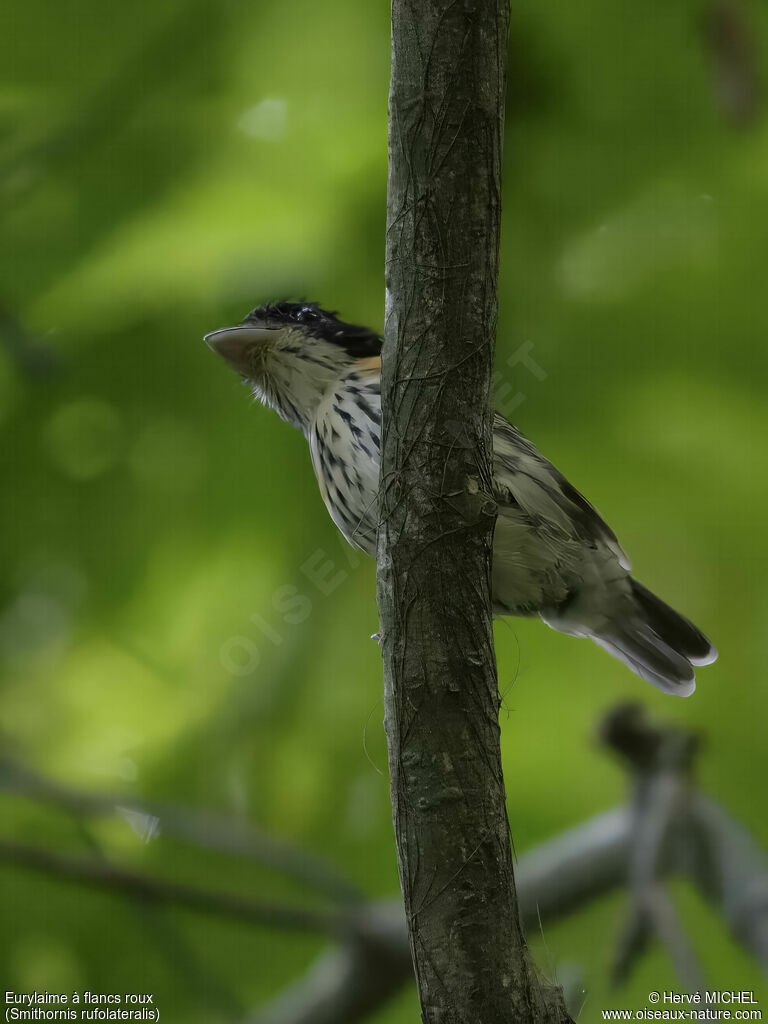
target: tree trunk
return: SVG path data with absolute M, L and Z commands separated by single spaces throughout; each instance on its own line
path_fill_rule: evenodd
M 492 491 L 491 387 L 496 321 L 504 99 L 509 10 L 506 0 L 393 0 L 387 243 L 387 303 L 382 382 L 383 416 L 378 596 L 385 674 L 385 715 L 399 871 L 422 1010 L 425 1024 L 502 1024 L 569 1020 L 558 990 L 541 983 L 529 961 L 519 921 L 499 747 L 498 696 L 490 592 L 491 552 L 495 513 Z

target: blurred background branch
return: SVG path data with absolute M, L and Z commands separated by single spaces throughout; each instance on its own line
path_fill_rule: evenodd
M 220 915 L 264 926 L 294 930 L 318 931 L 325 934 L 343 933 L 347 919 L 340 914 L 318 912 L 245 900 L 225 892 L 217 893 L 167 880 L 148 877 L 118 868 L 108 863 L 91 859 L 70 857 L 14 842 L 0 841 L 0 859 L 17 866 L 43 872 L 72 882 L 109 889 L 138 901 L 161 904 L 172 904 L 202 913 Z
M 626 887 L 629 900 L 629 920 L 617 940 L 613 969 L 615 981 L 626 979 L 654 937 L 669 949 L 681 987 L 690 992 L 706 989 L 706 978 L 666 889 L 667 880 L 687 877 L 768 976 L 768 858 L 742 826 L 714 801 L 696 791 L 691 778 L 698 738 L 677 727 L 651 724 L 637 705 L 623 705 L 606 716 L 599 731 L 604 744 L 627 764 L 632 795 L 628 805 L 607 811 L 526 852 L 518 859 L 517 874 L 521 914 L 528 935 L 584 908 L 607 892 Z M 400 902 L 350 901 L 345 888 L 322 889 L 332 906 L 322 910 L 262 903 L 244 897 L 125 870 L 101 859 L 77 858 L 1 840 L 0 860 L 80 885 L 101 887 L 139 904 L 174 905 L 193 912 L 211 914 L 260 927 L 312 931 L 333 936 L 337 942 L 270 1005 L 246 1017 L 248 1024 L 350 1024 L 366 1019 L 413 978 L 404 913 Z M 241 835 L 241 826 L 192 810 L 131 803 L 132 813 L 159 818 L 160 831 L 235 857 L 252 857 L 254 846 L 245 842 L 221 842 L 221 836 Z M 58 786 L 5 761 L 0 772 L 1 789 L 85 816 L 121 814 L 129 802 L 113 795 L 84 793 Z M 271 843 L 291 856 L 267 859 L 271 869 L 291 875 L 307 856 L 285 844 Z M 312 856 L 313 878 L 334 876 L 332 870 Z M 571 993 L 571 1013 L 577 1013 L 583 1000 L 581 991 Z
M 186 840 L 204 849 L 250 859 L 276 869 L 324 895 L 342 904 L 359 902 L 363 897 L 359 890 L 335 871 L 331 865 L 292 845 L 270 837 L 253 826 L 219 815 L 208 814 L 166 804 L 136 802 L 114 794 L 89 793 L 61 785 L 6 758 L 0 758 L 0 788 L 68 811 L 86 818 L 119 816 L 124 818 L 147 840 L 161 832 Z
M 713 93 L 717 105 L 726 119 L 735 126 L 744 128 L 753 125 L 759 112 L 761 97 L 761 84 L 759 76 L 753 20 L 750 0 L 709 0 L 704 17 L 704 38 L 707 55 L 709 59 Z
M 9 310 L 0 304 L 0 341 L 22 374 L 34 379 L 47 377 L 59 370 L 60 360 L 56 353 L 39 339 L 29 335 Z

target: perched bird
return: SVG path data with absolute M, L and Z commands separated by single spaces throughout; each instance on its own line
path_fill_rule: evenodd
M 694 667 L 714 661 L 718 654 L 705 636 L 688 620 L 668 606 L 630 575 L 630 563 L 615 535 L 595 509 L 522 434 L 499 414 L 493 420 L 495 498 L 498 512 L 493 545 L 492 594 L 495 615 L 540 616 L 551 628 L 573 636 L 590 638 L 647 681 L 666 692 L 688 697 L 695 689 Z M 215 331 L 204 339 L 247 383 L 255 397 L 305 434 L 320 490 L 330 515 L 348 542 L 375 557 L 381 425 L 381 338 L 374 330 L 344 322 L 315 303 L 279 302 L 256 308 L 237 326 Z

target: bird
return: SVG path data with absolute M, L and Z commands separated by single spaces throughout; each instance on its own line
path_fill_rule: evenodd
M 491 585 L 494 616 L 539 616 L 549 627 L 571 636 L 589 638 L 662 692 L 687 697 L 695 691 L 695 668 L 715 661 L 718 652 L 700 630 L 631 576 L 629 559 L 613 531 L 594 508 L 515 426 L 496 412 L 493 421 L 493 488 L 497 511 L 493 543 Z M 376 550 L 381 429 L 381 337 L 374 329 L 346 322 L 314 302 L 277 301 L 254 308 L 239 325 L 212 331 L 203 339 L 242 379 L 256 398 L 305 435 L 322 497 L 334 523 L 349 543 L 375 558 Z

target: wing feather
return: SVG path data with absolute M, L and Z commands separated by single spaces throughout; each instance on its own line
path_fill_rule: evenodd
M 513 425 L 497 414 L 494 419 L 494 469 L 497 500 L 502 504 L 517 505 L 532 521 L 560 534 L 566 534 L 594 548 L 606 547 L 615 555 L 620 565 L 628 571 L 631 567 L 629 559 L 614 533 L 597 511 L 537 449 Z

